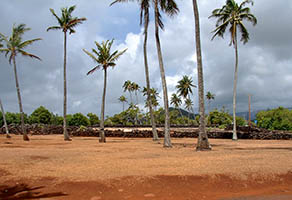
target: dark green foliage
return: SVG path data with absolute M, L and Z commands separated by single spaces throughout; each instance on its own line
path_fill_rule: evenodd
M 2 112 L 0 112 L 0 126 L 1 128 L 4 124 L 4 122 Z
M 232 124 L 232 116 L 227 112 L 223 109 L 220 111 L 216 109 L 211 112 L 210 113 L 208 117 L 208 125 L 211 126 L 217 126 L 222 128 L 226 128 L 225 127 Z M 242 126 L 246 125 L 246 121 L 242 118 L 240 117 L 236 117 L 237 124 L 238 126 Z
M 59 114 L 54 115 L 56 114 L 51 113 L 52 119 L 51 120 L 51 124 L 54 125 L 63 125 L 63 117 L 58 115 Z
M 281 107 L 279 107 L 279 108 L 266 111 L 262 111 L 258 112 L 256 116 L 257 124 L 259 127 L 272 130 L 292 130 L 292 111 L 291 111 L 288 109 Z
M 40 107 L 33 111 L 33 112 L 29 117 L 29 123 L 32 124 L 38 123 L 39 124 L 51 124 L 52 122 L 52 117 L 53 119 L 52 115 L 49 111 L 49 110 L 42 106 L 40 106 Z
M 86 126 L 90 125 L 90 122 L 88 118 L 81 113 L 77 113 L 72 115 L 67 115 L 67 119 L 69 127 L 70 126 L 82 126 L 80 125 Z
M 11 124 L 21 124 L 21 114 L 19 113 L 14 113 L 6 112 L 6 120 L 8 125 Z M 27 123 L 28 121 L 28 119 L 27 114 L 24 114 L 24 123 Z
M 87 116 L 89 120 L 91 126 L 99 124 L 100 120 L 99 122 L 99 119 L 97 115 L 92 113 L 88 113 Z

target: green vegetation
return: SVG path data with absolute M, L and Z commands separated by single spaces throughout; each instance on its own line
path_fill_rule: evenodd
M 211 111 L 208 118 L 208 126 L 216 126 L 220 128 L 225 128 L 228 126 L 232 125 L 232 116 L 227 112 L 223 109 L 220 111 L 216 109 L 212 111 Z M 244 119 L 240 117 L 236 117 L 238 127 L 239 126 L 243 126 L 247 124 L 245 120 Z
M 262 111 L 258 112 L 256 116 L 257 124 L 259 127 L 271 130 L 292 130 L 292 111 L 288 109 L 282 107 L 278 107 L 280 108 L 264 111 Z

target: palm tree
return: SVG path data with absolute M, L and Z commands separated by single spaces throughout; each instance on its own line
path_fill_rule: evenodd
M 167 86 L 163 61 L 162 53 L 159 35 L 159 28 L 163 29 L 164 27 L 163 23 L 161 18 L 160 9 L 165 13 L 170 16 L 172 16 L 176 15 L 179 11 L 179 10 L 174 0 L 154 0 L 154 6 L 155 26 L 155 35 L 156 43 L 158 58 L 161 77 L 163 93 L 164 104 L 165 114 L 164 145 L 164 147 L 172 147 L 171 141 L 170 138 L 170 123 L 169 108 L 168 99 Z
M 139 2 L 140 10 L 140 25 L 144 24 L 144 41 L 143 48 L 144 58 L 145 74 L 146 80 L 147 96 L 149 107 L 151 122 L 152 126 L 153 140 L 155 141 L 159 140 L 156 128 L 156 124 L 155 122 L 154 115 L 152 107 L 152 101 L 148 100 L 151 99 L 150 95 L 150 91 L 151 85 L 150 87 L 149 69 L 148 65 L 147 48 L 148 32 L 149 20 L 149 16 L 150 0 L 137 0 L 138 4 Z M 115 0 L 111 5 L 118 2 L 124 2 L 133 1 L 131 0 Z
M 198 151 L 203 150 L 211 150 L 211 147 L 209 143 L 207 134 L 205 130 L 205 115 L 204 94 L 204 90 L 203 71 L 202 58 L 201 49 L 200 28 L 199 18 L 199 14 L 197 2 L 196 0 L 193 0 L 193 8 L 195 24 L 195 30 L 196 44 L 197 64 L 198 84 L 199 107 L 199 116 L 200 114 L 199 123 L 199 136 L 197 142 L 197 146 L 196 150 Z
M 177 94 L 173 93 L 171 97 L 171 105 L 174 105 L 175 108 L 179 110 L 181 116 L 182 118 L 182 113 L 180 108 L 179 108 L 182 103 L 182 100 L 181 99 Z
M 63 68 L 64 72 L 64 92 L 63 113 L 63 126 L 64 140 L 67 141 L 71 141 L 71 140 L 67 131 L 67 123 L 66 119 L 67 111 L 67 87 L 66 72 L 66 68 L 67 60 L 66 62 L 67 52 L 67 33 L 69 30 L 69 34 L 75 33 L 75 32 L 74 28 L 80 24 L 81 24 L 87 19 L 85 18 L 81 18 L 73 17 L 71 13 L 75 10 L 76 6 L 72 6 L 68 8 L 63 8 L 61 9 L 62 15 L 61 17 L 57 16 L 54 10 L 50 8 L 50 11 L 57 20 L 58 21 L 58 25 L 56 26 L 52 26 L 47 29 L 47 31 L 52 30 L 62 30 L 64 34 L 64 64 Z
M 24 50 L 26 47 L 32 44 L 36 41 L 41 40 L 40 38 L 32 39 L 33 40 L 22 41 L 22 37 L 25 32 L 30 30 L 30 28 L 27 28 L 25 24 L 21 24 L 19 25 L 14 25 L 12 29 L 12 34 L 9 39 L 7 37 L 0 33 L 1 38 L 5 41 L 6 45 L 6 48 L 2 48 L 1 47 L 0 52 L 4 52 L 6 57 L 9 55 L 9 63 L 13 62 L 14 70 L 14 74 L 16 83 L 16 87 L 21 118 L 21 125 L 23 136 L 23 140 L 28 141 L 29 141 L 29 137 L 27 135 L 26 130 L 24 124 L 24 114 L 22 104 L 21 96 L 18 78 L 16 64 L 16 56 L 19 54 L 33 58 L 41 60 L 38 56 L 29 53 Z
M 193 108 L 193 103 L 190 98 L 186 98 L 185 101 L 185 107 L 188 112 L 188 118 L 190 121 L 190 113 L 192 112 L 193 114 L 193 110 L 192 106 Z
M 144 106 L 149 108 L 150 102 L 151 104 L 154 108 L 154 112 L 156 109 L 155 109 L 159 104 L 159 103 L 157 99 L 157 98 L 161 98 L 159 96 L 159 92 L 158 94 L 157 89 L 153 88 L 151 88 L 150 91 L 150 99 L 147 98 L 146 101 L 146 105 Z M 142 92 L 143 94 L 143 96 L 148 96 L 148 91 L 146 87 L 144 87 Z
M 236 122 L 236 92 L 238 72 L 238 57 L 237 34 L 237 29 L 239 29 L 241 36 L 241 40 L 245 45 L 249 39 L 249 34 L 243 22 L 245 20 L 251 22 L 254 26 L 257 24 L 257 20 L 255 16 L 250 13 L 250 8 L 245 6 L 250 2 L 252 6 L 254 1 L 250 0 L 245 0 L 239 5 L 233 0 L 226 0 L 225 5 L 221 9 L 217 9 L 213 10 L 212 15 L 208 18 L 218 18 L 217 21 L 215 30 L 213 31 L 214 35 L 213 34 L 212 40 L 217 36 L 223 37 L 227 27 L 230 27 L 229 30 L 231 37 L 230 46 L 233 45 L 235 50 L 235 70 L 234 74 L 233 97 L 233 135 L 232 139 L 237 141 Z
M 179 96 L 181 96 L 186 99 L 189 98 L 190 100 L 190 94 L 192 94 L 192 88 L 190 87 L 196 87 L 193 83 L 192 78 L 187 76 L 188 75 L 184 75 L 182 79 L 178 81 L 178 85 L 175 87 L 179 90 L 177 91 Z
M 7 124 L 5 113 L 1 100 L 0 98 L 0 106 L 3 118 L 5 128 L 6 132 L 6 138 L 11 138 L 11 136 L 10 136 Z
M 210 114 L 210 108 L 211 100 L 214 100 L 215 98 L 215 94 L 212 94 L 209 90 L 206 95 L 206 97 L 208 101 L 208 110 Z
M 119 52 L 118 50 L 117 50 L 112 53 L 111 52 L 111 48 L 114 40 L 109 41 L 108 39 L 105 43 L 104 41 L 100 44 L 95 41 L 95 46 L 96 44 L 97 50 L 92 48 L 92 53 L 89 52 L 84 49 L 83 50 L 87 55 L 93 59 L 93 61 L 97 63 L 98 65 L 96 66 L 87 73 L 87 75 L 91 74 L 97 70 L 101 68 L 104 70 L 104 84 L 102 102 L 101 108 L 100 135 L 100 139 L 99 141 L 104 143 L 106 142 L 104 128 L 104 120 L 105 100 L 106 93 L 107 75 L 107 71 L 108 67 L 112 67 L 116 66 L 115 60 L 116 62 L 120 56 L 125 53 L 127 49 L 124 50 Z
M 124 111 L 124 103 L 128 101 L 127 100 L 125 96 L 123 95 L 121 96 L 120 96 L 118 100 L 123 104 L 123 113 Z
M 132 83 L 132 88 L 135 93 L 136 99 L 136 105 L 138 105 L 138 98 L 137 91 L 141 90 L 140 89 L 140 87 L 137 83 L 133 82 Z
M 132 100 L 132 96 L 133 86 L 132 88 L 133 85 L 131 81 L 130 80 L 126 80 L 128 81 L 125 81 L 123 86 L 122 87 L 124 88 L 124 92 L 128 91 L 130 95 L 130 99 L 132 105 L 133 102 Z

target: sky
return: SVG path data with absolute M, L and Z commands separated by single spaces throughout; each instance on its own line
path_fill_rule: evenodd
M 24 34 L 24 39 L 43 38 L 29 47 L 27 51 L 40 57 L 42 61 L 32 59 L 18 55 L 16 60 L 24 111 L 29 114 L 42 105 L 52 112 L 63 115 L 63 33 L 59 31 L 45 31 L 50 26 L 57 25 L 57 21 L 48 10 L 52 7 L 59 16 L 60 8 L 76 5 L 76 9 L 72 15 L 78 17 L 86 17 L 87 21 L 76 27 L 76 33 L 68 36 L 67 56 L 68 114 L 80 112 L 86 114 L 90 112 L 100 114 L 101 101 L 103 88 L 103 71 L 99 70 L 87 77 L 86 73 L 96 65 L 81 49 L 90 50 L 95 47 L 94 41 L 101 42 L 107 40 L 115 39 L 112 49 L 117 50 L 129 49 L 117 62 L 115 68 L 108 70 L 108 77 L 105 114 L 111 116 L 122 111 L 122 105 L 117 99 L 124 94 L 129 100 L 129 94 L 123 92 L 122 84 L 127 80 L 138 83 L 142 87 L 146 86 L 143 56 L 143 28 L 139 26 L 139 9 L 137 3 L 133 2 L 114 5 L 110 7 L 111 0 L 52 0 L 48 1 L 32 0 L 1 0 L 0 13 L 0 32 L 6 36 L 10 36 L 13 24 L 24 23 L 32 29 Z M 257 110 L 273 108 L 280 106 L 291 107 L 292 94 L 291 90 L 292 82 L 292 27 L 291 23 L 292 13 L 292 1 L 282 0 L 277 1 L 267 0 L 254 0 L 254 6 L 249 5 L 253 14 L 257 17 L 258 23 L 255 27 L 248 22 L 244 22 L 250 34 L 250 41 L 246 44 L 239 43 L 239 66 L 237 92 L 237 112 L 248 111 L 248 94 L 251 94 L 252 110 Z M 215 99 L 211 102 L 211 109 L 224 107 L 232 112 L 233 81 L 235 57 L 233 47 L 229 46 L 230 38 L 228 33 L 222 38 L 211 40 L 216 20 L 208 18 L 214 9 L 222 7 L 226 0 L 198 0 L 199 6 L 205 94 L 208 90 L 215 95 Z M 176 0 L 180 11 L 178 15 L 171 18 L 163 16 L 165 28 L 160 34 L 169 98 L 176 90 L 177 82 L 185 75 L 191 76 L 197 86 L 197 68 L 195 46 L 195 33 L 194 18 L 191 0 L 186 1 Z M 7 112 L 19 112 L 13 68 L 3 53 L 0 57 L 0 97 Z M 160 95 L 160 106 L 163 106 L 162 89 L 155 42 L 153 14 L 151 20 L 149 28 L 148 55 L 150 71 L 151 87 L 157 88 Z M 198 90 L 194 87 L 192 98 L 196 113 L 198 110 Z M 143 94 L 138 95 L 140 106 L 145 112 Z

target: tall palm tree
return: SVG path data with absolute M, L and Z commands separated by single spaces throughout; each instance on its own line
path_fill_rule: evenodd
M 63 71 L 64 83 L 64 92 L 63 113 L 63 126 L 64 140 L 67 141 L 71 141 L 71 139 L 67 131 L 67 123 L 66 119 L 67 111 L 67 84 L 66 73 L 66 69 L 67 59 L 66 61 L 67 53 L 67 33 L 69 30 L 69 34 L 75 33 L 76 32 L 74 28 L 85 21 L 86 21 L 86 18 L 81 18 L 73 17 L 71 13 L 75 10 L 76 6 L 72 6 L 68 8 L 61 8 L 62 15 L 61 17 L 57 16 L 57 15 L 53 9 L 50 9 L 50 11 L 55 18 L 57 19 L 58 23 L 58 25 L 47 28 L 47 31 L 52 30 L 62 30 L 64 34 L 64 63 L 63 67 L 64 73 Z
M 3 118 L 5 128 L 6 134 L 6 138 L 11 138 L 10 133 L 9 135 L 9 130 L 7 124 L 5 113 L 4 108 L 2 104 L 1 98 L 0 100 L 0 106 Z
M 132 97 L 133 86 L 132 88 L 133 85 L 131 81 L 130 80 L 126 80 L 128 81 L 125 81 L 122 87 L 124 88 L 124 92 L 128 91 L 130 95 L 130 99 L 132 105 L 133 102 Z
M 125 96 L 123 95 L 121 96 L 120 96 L 118 100 L 123 104 L 123 113 L 124 111 L 124 103 L 128 101 L 127 100 Z
M 181 116 L 182 118 L 182 113 L 180 108 L 179 108 L 182 103 L 182 100 L 181 99 L 177 94 L 173 93 L 171 97 L 171 104 L 174 105 L 175 108 L 179 110 Z
M 170 16 L 172 16 L 176 15 L 179 11 L 179 10 L 174 0 L 152 0 L 154 1 L 154 5 L 155 27 L 155 35 L 156 43 L 158 58 L 161 77 L 163 93 L 164 104 L 165 114 L 165 118 L 164 139 L 164 147 L 172 147 L 170 136 L 170 121 L 169 110 L 168 97 L 167 86 L 163 61 L 162 53 L 159 35 L 159 28 L 163 29 L 164 27 L 161 16 L 160 9 L 165 13 Z
M 203 71 L 202 58 L 201 49 L 200 28 L 199 18 L 199 14 L 197 2 L 196 0 L 193 0 L 193 7 L 195 26 L 195 32 L 196 44 L 197 64 L 198 84 L 199 107 L 199 116 L 200 114 L 199 123 L 199 136 L 197 142 L 197 151 L 204 150 L 211 150 L 211 147 L 209 143 L 207 134 L 205 130 L 205 115 L 204 94 L 204 90 Z
M 9 55 L 9 61 L 10 65 L 13 61 L 14 70 L 14 74 L 16 83 L 16 87 L 21 118 L 21 125 L 23 136 L 23 140 L 28 141 L 29 141 L 24 124 L 24 114 L 22 104 L 21 96 L 18 78 L 16 64 L 16 56 L 19 54 L 33 58 L 41 60 L 38 56 L 29 53 L 24 50 L 26 47 L 32 44 L 36 41 L 41 40 L 40 38 L 32 39 L 33 40 L 22 41 L 22 37 L 25 32 L 30 30 L 30 28 L 27 28 L 25 24 L 21 24 L 19 25 L 14 25 L 12 29 L 12 34 L 9 39 L 4 35 L 0 33 L 1 38 L 3 39 L 6 44 L 6 48 L 2 48 L 1 47 L 0 52 L 4 52 L 6 57 Z
M 209 90 L 206 95 L 206 97 L 208 101 L 208 110 L 210 114 L 210 108 L 211 100 L 214 100 L 215 98 L 215 94 L 212 94 Z
M 232 139 L 237 141 L 236 122 L 236 92 L 238 73 L 238 46 L 237 42 L 238 28 L 241 35 L 241 40 L 245 45 L 249 39 L 249 35 L 248 31 L 243 23 L 244 19 L 250 22 L 255 26 L 257 24 L 257 20 L 255 16 L 250 13 L 250 8 L 245 6 L 250 3 L 252 6 L 254 1 L 250 0 L 245 0 L 239 4 L 233 0 L 226 0 L 225 5 L 221 8 L 213 10 L 212 15 L 208 18 L 217 18 L 216 28 L 213 32 L 214 34 L 212 40 L 217 36 L 223 37 L 227 27 L 230 27 L 229 30 L 231 37 L 230 46 L 233 45 L 235 50 L 235 70 L 234 74 L 233 97 L 233 135 Z
M 143 48 L 144 58 L 145 74 L 146 80 L 147 96 L 149 107 L 151 122 L 152 126 L 153 140 L 155 141 L 159 140 L 156 128 L 156 124 L 155 122 L 154 115 L 151 102 L 152 103 L 150 95 L 150 90 L 151 88 L 150 83 L 148 62 L 147 51 L 148 30 L 149 22 L 149 16 L 150 0 L 137 0 L 138 4 L 139 2 L 140 10 L 140 25 L 144 24 L 144 41 Z M 123 2 L 134 1 L 132 0 L 115 0 L 111 5 L 118 2 Z
M 106 141 L 104 129 L 104 121 L 105 101 L 106 92 L 107 78 L 107 71 L 108 67 L 112 67 L 116 66 L 115 60 L 116 62 L 120 56 L 125 53 L 127 49 L 124 50 L 119 52 L 118 50 L 117 50 L 112 53 L 111 52 L 111 48 L 114 40 L 109 41 L 108 39 L 105 43 L 104 41 L 100 44 L 95 41 L 95 46 L 96 44 L 97 49 L 92 49 L 92 53 L 89 52 L 84 49 L 83 50 L 87 55 L 93 59 L 93 61 L 97 63 L 98 65 L 96 66 L 87 73 L 87 75 L 91 74 L 97 70 L 101 68 L 104 70 L 104 84 L 102 102 L 101 108 L 100 135 L 100 140 L 98 141 L 105 143 Z

